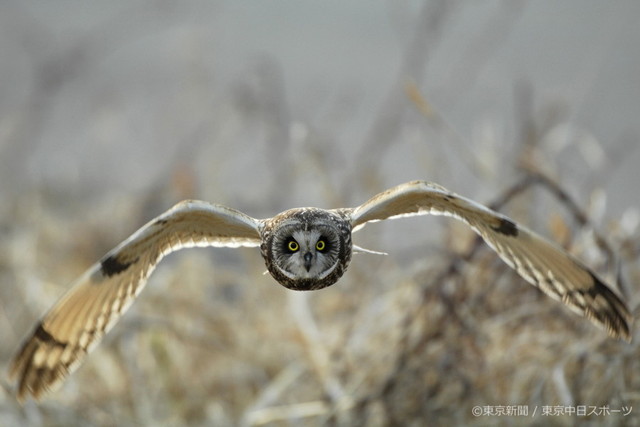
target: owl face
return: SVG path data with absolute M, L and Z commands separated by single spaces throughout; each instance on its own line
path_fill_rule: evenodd
M 264 240 L 262 251 L 268 269 L 271 274 L 279 283 L 288 288 L 302 290 L 313 290 L 325 287 L 334 283 L 342 276 L 350 260 L 351 252 L 350 225 L 338 215 L 315 209 L 306 208 L 289 211 L 282 214 L 282 218 L 274 218 L 273 228 L 269 234 Z

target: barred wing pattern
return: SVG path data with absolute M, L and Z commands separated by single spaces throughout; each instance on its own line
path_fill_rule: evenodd
M 397 186 L 377 195 L 351 211 L 352 224 L 355 230 L 362 227 L 368 222 L 407 216 L 431 214 L 451 216 L 468 223 L 503 260 L 529 282 L 551 297 L 562 302 L 575 312 L 590 319 L 593 323 L 603 328 L 613 337 L 631 341 L 630 326 L 631 316 L 624 302 L 590 270 L 579 261 L 554 244 L 510 219 L 479 204 L 449 191 L 439 185 L 423 181 L 415 181 Z
M 143 288 L 149 276 L 163 256 L 178 249 L 199 246 L 222 246 L 226 247 L 259 246 L 262 222 L 230 208 L 198 201 L 184 201 L 148 223 L 114 249 L 82 275 L 39 322 L 14 359 L 10 368 L 10 377 L 19 379 L 17 398 L 22 401 L 30 394 L 36 399 L 46 392 L 60 385 L 65 378 L 78 367 L 86 356 L 113 326 Z

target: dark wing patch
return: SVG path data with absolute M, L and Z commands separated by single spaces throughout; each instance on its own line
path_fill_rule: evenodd
M 33 339 L 25 342 L 18 353 L 15 363 L 11 366 L 10 373 L 11 378 L 17 375 L 26 379 L 19 384 L 18 393 L 19 397 L 29 393 L 36 397 L 38 397 L 52 386 L 62 377 L 68 372 L 69 364 L 60 363 L 53 367 L 49 366 L 46 360 L 36 362 L 36 355 L 39 349 L 44 347 L 48 348 L 50 354 L 63 354 L 68 347 L 68 343 L 57 340 L 46 330 L 40 321 L 33 332 Z
M 631 332 L 630 328 L 631 316 L 628 312 L 624 302 L 614 293 L 593 273 L 589 272 L 593 281 L 593 286 L 585 292 L 597 305 L 602 306 L 603 310 L 592 310 L 588 305 L 585 309 L 588 317 L 594 316 L 601 322 L 607 326 L 607 330 L 613 334 L 616 330 L 626 341 L 631 342 Z M 626 316 L 621 316 L 620 313 L 626 313 Z M 600 298 L 605 300 L 601 302 Z
M 501 218 L 498 226 L 492 227 L 494 231 L 505 235 L 514 237 L 518 236 L 518 228 L 516 224 L 510 220 L 506 218 Z
M 125 271 L 133 264 L 139 259 L 137 258 L 130 262 L 121 262 L 116 255 L 110 255 L 101 261 L 101 273 L 106 277 L 110 277 L 117 274 L 121 273 Z
M 67 346 L 67 343 L 61 342 L 57 340 L 46 330 L 41 321 L 36 328 L 34 334 L 34 336 L 43 342 L 51 345 L 55 345 L 59 346 L 63 348 Z

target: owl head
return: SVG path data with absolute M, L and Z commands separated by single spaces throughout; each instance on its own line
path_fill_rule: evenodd
M 303 208 L 286 211 L 272 219 L 265 227 L 265 234 L 261 248 L 264 259 L 269 272 L 279 283 L 288 288 L 298 290 L 316 290 L 332 285 L 342 276 L 350 261 L 352 248 L 350 222 L 336 213 L 313 208 Z

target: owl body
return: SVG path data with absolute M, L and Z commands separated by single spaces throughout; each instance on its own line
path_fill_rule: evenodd
M 265 221 L 261 231 L 261 252 L 269 272 L 278 283 L 292 290 L 318 290 L 334 284 L 345 272 L 350 262 L 352 253 L 351 224 L 347 215 L 341 210 L 328 210 L 306 207 L 288 210 Z

